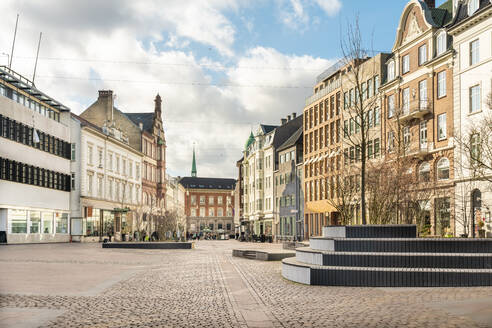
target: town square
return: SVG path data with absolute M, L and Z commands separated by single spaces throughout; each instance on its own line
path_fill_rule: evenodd
M 250 0 L 177 1 L 173 0 L 5 0 L 0 2 L 0 259 L 0 327 L 27 328 L 38 327 L 492 327 L 492 0 Z

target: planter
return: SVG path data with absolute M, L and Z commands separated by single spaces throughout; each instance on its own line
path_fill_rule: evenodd
M 468 234 L 461 234 L 460 237 L 463 238 L 468 238 Z
M 479 229 L 478 232 L 478 238 L 485 238 L 485 230 L 483 229 Z

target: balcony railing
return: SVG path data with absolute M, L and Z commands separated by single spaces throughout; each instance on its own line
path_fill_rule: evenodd
M 414 119 L 420 119 L 432 111 L 432 103 L 428 100 L 418 100 L 408 103 L 410 104 L 404 104 L 402 108 L 402 114 L 400 117 L 400 121 L 405 122 Z
M 415 147 L 411 147 L 409 152 L 408 153 L 409 156 L 412 156 L 418 158 L 422 158 L 429 154 L 430 152 L 434 150 L 434 143 L 430 142 L 428 142 L 424 143 L 412 144 L 412 146 L 417 146 Z

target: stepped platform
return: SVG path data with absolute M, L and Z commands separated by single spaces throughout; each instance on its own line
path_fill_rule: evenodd
M 246 249 L 234 249 L 231 254 L 235 257 L 241 257 L 255 260 L 268 261 L 279 261 L 283 259 L 291 257 L 295 257 L 295 252 L 291 250 L 268 250 Z
M 335 252 L 314 250 L 308 247 L 298 248 L 296 252 L 296 260 L 300 262 L 309 263 L 324 266 L 341 266 L 350 267 L 354 266 L 371 267 L 406 268 L 449 268 L 462 269 L 466 268 L 481 269 L 492 269 L 492 253 L 408 253 L 386 252 Z
M 296 257 L 284 259 L 282 263 L 282 273 L 285 278 L 300 283 L 315 285 L 385 287 L 425 287 L 492 286 L 492 239 L 440 238 L 417 238 L 416 225 L 407 225 L 399 226 L 391 225 L 389 226 L 332 226 L 323 228 L 323 237 L 314 237 L 310 239 L 310 247 L 300 247 L 296 249 Z
M 107 243 L 102 243 L 102 248 L 109 248 L 130 249 L 190 249 L 194 248 L 194 242 L 109 242 Z
M 341 286 L 362 287 L 457 287 L 492 286 L 492 269 L 454 269 L 408 268 L 366 267 L 322 266 L 300 262 L 293 258 L 289 258 L 282 261 L 282 273 L 285 278 L 289 280 L 301 283 L 313 285 Z

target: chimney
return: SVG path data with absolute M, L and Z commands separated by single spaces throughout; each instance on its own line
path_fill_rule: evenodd
M 283 118 L 281 120 L 281 125 L 283 125 L 287 123 L 287 119 Z
M 289 115 L 288 114 L 287 119 L 288 122 L 291 121 L 291 116 Z
M 430 9 L 435 8 L 435 0 L 424 0 L 424 1 L 427 5 L 429 8 Z
M 143 130 L 143 123 L 141 122 L 139 122 L 139 127 L 142 132 Z
M 292 114 L 292 119 L 295 119 L 296 118 L 296 114 L 294 111 Z
M 99 95 L 98 102 L 103 106 L 106 116 L 106 121 L 111 122 L 113 121 L 113 91 L 111 90 L 99 90 Z

